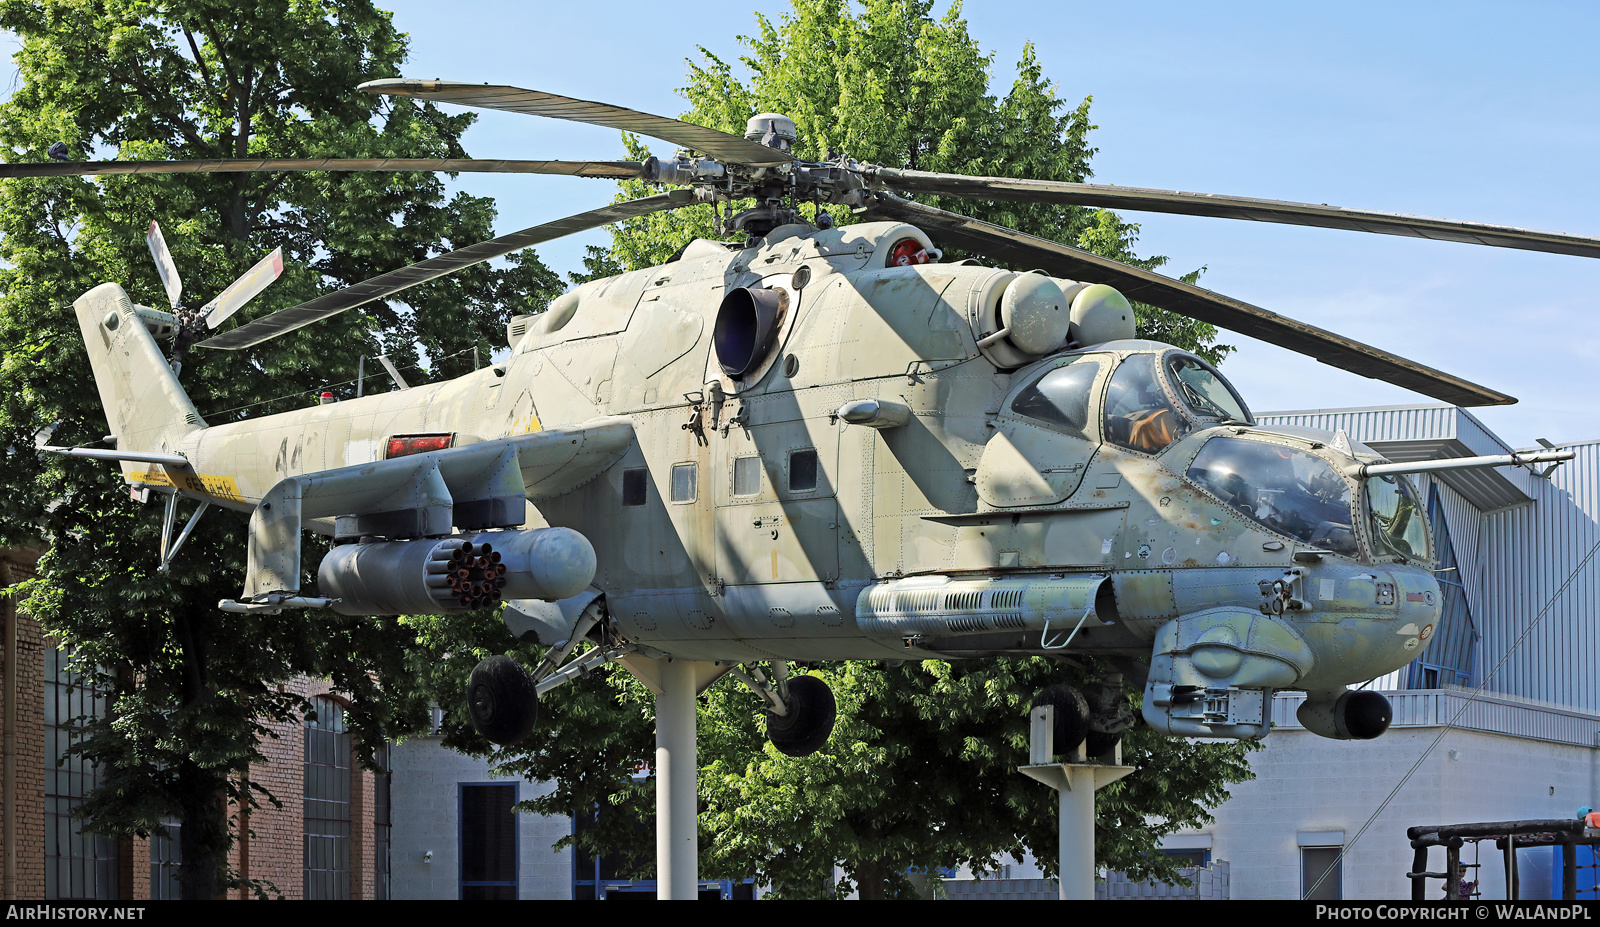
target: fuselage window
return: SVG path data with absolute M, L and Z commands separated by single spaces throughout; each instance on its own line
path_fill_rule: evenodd
M 761 475 L 762 469 L 760 457 L 737 457 L 734 462 L 733 483 L 733 496 L 750 496 L 759 494 L 761 487 Z
M 806 449 L 792 452 L 789 458 L 788 489 L 792 492 L 805 492 L 817 490 L 818 482 L 819 458 L 816 449 Z
M 1100 364 L 1089 360 L 1081 360 L 1075 363 L 1053 369 L 1021 391 L 1010 405 L 1013 413 L 1046 422 L 1082 436 L 1088 422 L 1092 388 L 1100 369 Z
M 1105 405 L 1106 439 L 1114 444 L 1148 454 L 1158 453 L 1187 433 L 1186 423 L 1172 406 L 1159 384 L 1154 355 L 1143 354 L 1129 357 L 1115 370 L 1109 383 Z
M 697 465 L 693 463 L 681 463 L 673 466 L 671 474 L 671 501 L 675 503 L 684 503 L 696 501 L 697 496 Z
M 646 504 L 648 479 L 646 468 L 624 469 L 623 474 L 622 503 L 625 506 L 642 506 Z

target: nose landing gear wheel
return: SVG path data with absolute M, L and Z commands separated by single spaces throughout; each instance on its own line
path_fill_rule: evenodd
M 538 697 L 532 678 L 515 660 L 502 654 L 483 660 L 472 672 L 467 690 L 468 713 L 473 728 L 490 741 L 500 745 L 510 745 L 519 742 L 531 732 L 538 716 Z
M 1089 708 L 1085 697 L 1076 689 L 1062 682 L 1047 687 L 1038 693 L 1032 703 L 1033 708 L 1049 705 L 1054 706 L 1053 740 L 1055 755 L 1072 754 L 1089 734 Z
M 1137 717 L 1127 696 L 1123 691 L 1118 676 L 1112 681 L 1102 681 L 1086 686 L 1085 697 L 1091 707 L 1088 733 L 1085 744 L 1086 755 L 1091 758 L 1107 756 L 1119 744 L 1126 730 L 1136 722 Z
M 793 757 L 803 757 L 817 752 L 827 741 L 835 724 L 837 708 L 835 698 L 826 683 L 814 676 L 795 676 L 788 680 L 788 714 L 784 716 L 767 715 L 766 726 L 769 739 L 780 752 Z

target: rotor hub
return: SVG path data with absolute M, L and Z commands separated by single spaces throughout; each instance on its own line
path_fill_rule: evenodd
M 798 138 L 796 126 L 792 119 L 781 114 L 773 113 L 763 113 L 750 118 L 744 135 L 745 139 L 785 152 L 791 151 Z

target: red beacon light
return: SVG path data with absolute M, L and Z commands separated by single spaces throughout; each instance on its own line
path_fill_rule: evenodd
M 336 401 L 334 395 L 331 391 L 323 391 L 319 397 L 319 405 L 324 405 L 332 403 Z
M 917 240 L 913 238 L 905 238 L 896 242 L 891 246 L 888 263 L 892 267 L 899 267 L 923 264 L 938 260 L 943 254 L 937 249 L 927 249 Z

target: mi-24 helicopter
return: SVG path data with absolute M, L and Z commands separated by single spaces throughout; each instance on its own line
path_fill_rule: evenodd
M 1273 691 L 1305 690 L 1304 726 L 1329 738 L 1375 738 L 1391 718 L 1384 696 L 1346 687 L 1400 668 L 1420 654 L 1442 614 L 1425 510 L 1405 471 L 1566 460 L 1563 450 L 1396 465 L 1345 435 L 1257 425 L 1245 401 L 1209 363 L 1179 348 L 1136 338 L 1130 297 L 1461 406 L 1513 403 L 1512 397 L 1252 305 L 1055 242 L 913 202 L 907 193 L 1069 204 L 1288 223 L 1600 257 L 1600 239 L 1317 205 L 1089 184 L 955 175 L 796 157 L 794 122 L 776 113 L 753 117 L 744 138 L 669 118 L 512 87 L 392 78 L 360 90 L 586 122 L 651 136 L 682 146 L 675 158 L 628 162 L 421 160 L 264 160 L 12 164 L 0 176 L 208 171 L 409 170 L 521 172 L 653 181 L 669 191 L 581 213 L 442 255 L 215 334 L 198 347 L 237 351 L 472 264 L 585 229 L 690 204 L 713 204 L 730 242 L 694 239 L 670 263 L 584 284 L 507 326 L 508 359 L 457 379 L 211 427 L 202 422 L 156 338 L 172 338 L 175 352 L 239 307 L 282 269 L 269 259 L 202 311 L 183 310 L 177 272 L 154 225 L 149 236 L 173 311 L 136 306 L 118 283 L 101 284 L 74 303 L 112 433 L 105 448 L 46 448 L 59 453 L 118 461 L 135 492 L 165 492 L 164 565 L 209 505 L 250 514 L 248 573 L 232 612 L 326 607 L 350 615 L 438 613 L 497 605 L 514 633 L 550 646 L 534 673 L 495 656 L 474 671 L 467 698 L 473 724 L 494 742 L 513 743 L 531 732 L 539 693 L 611 660 L 637 671 L 648 657 L 715 662 L 761 694 L 774 746 L 796 756 L 819 749 L 834 724 L 834 697 L 817 677 L 788 675 L 786 661 L 1090 654 L 1115 671 L 1083 692 L 1058 692 L 1057 750 L 1107 754 L 1134 718 L 1121 683 L 1143 685 L 1142 717 L 1168 735 L 1257 738 L 1268 734 Z M 313 590 L 301 589 L 301 531 L 333 536 Z M 982 255 L 1025 272 L 941 259 L 939 244 Z M 178 496 L 201 504 L 174 542 Z M 861 223 L 834 228 L 827 206 L 864 213 Z

